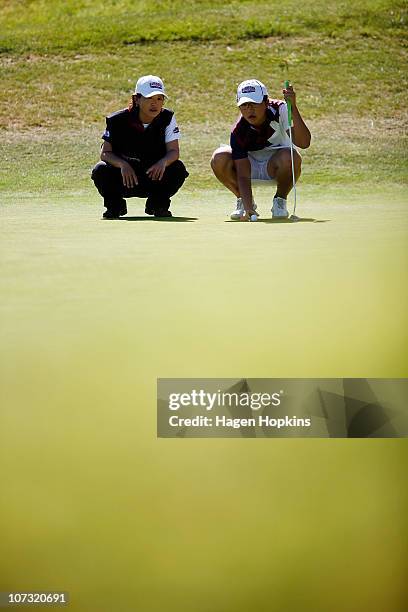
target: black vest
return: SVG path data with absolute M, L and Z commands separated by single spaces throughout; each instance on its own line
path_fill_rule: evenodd
M 136 108 L 132 111 L 125 109 L 114 113 L 106 118 L 107 132 L 110 134 L 108 139 L 112 146 L 112 149 L 115 154 L 124 158 L 130 158 L 139 160 L 141 165 L 146 168 L 152 165 L 165 156 L 167 151 L 165 141 L 165 131 L 171 120 L 174 113 L 167 109 L 163 109 L 157 117 L 153 120 L 149 126 L 145 129 L 139 119 L 138 114 L 138 109 Z

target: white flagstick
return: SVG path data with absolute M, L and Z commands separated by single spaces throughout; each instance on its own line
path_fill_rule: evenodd
M 296 210 L 296 205 L 297 201 L 296 194 L 296 186 L 294 168 L 293 144 L 292 135 L 292 110 L 291 103 L 288 99 L 287 103 L 288 115 L 289 130 L 290 140 L 291 162 L 292 173 L 292 177 L 294 196 L 294 208 L 293 213 L 290 218 L 293 220 L 298 220 L 298 218 L 295 214 Z M 285 89 L 287 89 L 289 85 L 289 81 L 287 79 L 285 82 Z

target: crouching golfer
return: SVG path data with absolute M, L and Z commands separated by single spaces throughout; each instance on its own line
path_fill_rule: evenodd
M 163 108 L 166 95 L 162 81 L 158 76 L 148 75 L 140 78 L 137 82 L 134 95 L 128 108 L 114 113 L 106 118 L 106 129 L 102 137 L 104 141 L 101 151 L 101 161 L 93 168 L 92 178 L 103 199 L 106 210 L 102 216 L 106 219 L 115 219 L 127 214 L 126 198 L 133 197 L 147 198 L 145 209 L 146 214 L 158 217 L 171 217 L 170 206 L 171 198 L 180 188 L 188 175 L 184 165 L 179 159 L 179 142 L 180 134 L 173 111 Z
M 291 85 L 283 91 L 285 100 L 269 100 L 266 86 L 257 80 L 253 79 L 240 83 L 237 92 L 237 104 L 242 115 L 232 130 L 230 140 L 230 147 L 222 146 L 215 151 L 211 160 L 211 166 L 216 177 L 224 185 L 237 197 L 236 209 L 231 213 L 231 220 L 249 220 L 251 215 L 256 214 L 256 205 L 253 199 L 251 180 L 271 181 L 276 184 L 276 191 L 271 209 L 273 218 L 286 218 L 288 214 L 286 198 L 293 186 L 288 118 L 287 100 L 291 102 L 293 119 L 292 140 L 297 147 L 306 148 L 310 145 L 311 135 L 300 114 L 296 104 L 296 95 Z M 296 182 L 301 172 L 301 158 L 298 152 L 294 149 L 294 172 Z

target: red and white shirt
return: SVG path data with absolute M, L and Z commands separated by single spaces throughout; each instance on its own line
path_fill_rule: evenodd
M 267 111 L 267 117 L 263 125 L 256 128 L 252 126 L 241 115 L 231 132 L 230 143 L 232 151 L 232 159 L 236 160 L 251 157 L 258 161 L 265 161 L 270 158 L 276 148 L 290 147 L 290 139 L 287 133 L 289 127 L 287 106 L 285 101 L 279 100 L 269 100 Z

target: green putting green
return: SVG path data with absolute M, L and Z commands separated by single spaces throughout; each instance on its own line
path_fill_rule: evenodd
M 111 367 L 115 376 L 114 348 L 138 365 L 138 371 L 150 376 L 246 375 L 251 376 L 403 376 L 406 372 L 404 361 L 407 290 L 402 278 L 407 256 L 405 199 L 384 194 L 363 196 L 348 194 L 352 201 L 326 198 L 325 193 L 309 196 L 300 193 L 298 211 L 301 221 L 297 223 L 271 221 L 269 191 L 261 188 L 256 194 L 261 217 L 257 223 L 236 223 L 227 218 L 234 200 L 219 190 L 177 196 L 173 205 L 174 219 L 161 221 L 145 216 L 141 200 L 130 200 L 128 218 L 103 222 L 97 196 L 79 202 L 73 199 L 25 200 L 3 209 L 5 316 L 12 354 L 18 359 L 38 344 L 55 349 L 60 342 L 65 349 L 57 356 L 64 359 L 70 342 L 90 348 L 96 341 L 110 354 L 111 349 L 105 338 L 113 339 Z

